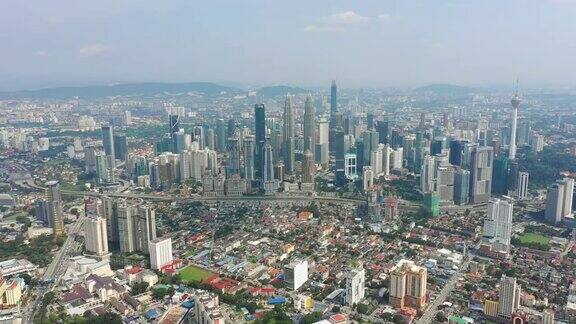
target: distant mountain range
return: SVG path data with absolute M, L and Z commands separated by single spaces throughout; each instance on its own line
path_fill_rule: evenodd
M 235 95 L 246 94 L 246 91 L 235 87 L 208 82 L 169 83 L 157 82 L 151 82 L 147 83 L 130 83 L 110 85 L 96 85 L 69 87 L 56 87 L 33 90 L 24 90 L 0 92 L 0 99 L 58 99 L 63 100 L 78 97 L 82 99 L 94 99 L 118 96 L 151 97 L 165 95 L 177 96 L 192 93 L 200 94 L 207 97 L 213 97 L 225 93 L 231 95 Z M 432 84 L 414 89 L 415 92 L 426 93 L 432 93 L 442 95 L 466 95 L 478 90 L 473 88 L 448 84 Z M 310 90 L 298 87 L 282 85 L 276 85 L 274 86 L 265 86 L 255 90 L 260 97 L 271 98 L 288 94 L 303 94 L 309 92 Z
M 461 95 L 473 92 L 477 89 L 462 86 L 447 84 L 432 84 L 426 86 L 420 87 L 415 89 L 416 92 L 429 92 L 437 94 L 446 95 Z
M 0 92 L 0 99 L 69 99 L 77 96 L 82 99 L 94 99 L 115 96 L 140 96 L 147 97 L 166 94 L 175 95 L 184 95 L 191 92 L 201 94 L 207 96 L 215 96 L 222 93 L 235 94 L 240 94 L 245 92 L 236 88 L 219 85 L 214 83 L 206 82 L 170 83 L 160 83 L 152 82 L 150 83 L 133 83 L 110 85 L 95 86 L 63 87 L 47 88 L 35 90 L 27 90 L 4 92 Z

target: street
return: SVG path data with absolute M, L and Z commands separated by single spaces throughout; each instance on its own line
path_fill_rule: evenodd
M 471 260 L 471 256 L 467 256 L 458 271 L 454 273 L 446 283 L 439 294 L 434 300 L 428 307 L 425 312 L 417 322 L 416 320 L 416 324 L 427 324 L 432 322 L 438 310 L 438 308 L 446 299 L 449 295 L 454 289 L 458 281 L 463 275 L 467 269 L 469 264 Z
M 69 252 L 73 250 L 76 251 L 82 246 L 75 241 L 76 234 L 79 233 L 82 228 L 84 217 L 80 216 L 75 223 L 69 225 L 66 240 L 60 249 L 56 254 L 51 264 L 47 266 L 46 270 L 40 280 L 39 285 L 30 293 L 33 297 L 25 307 L 21 311 L 24 323 L 32 323 L 35 314 L 41 304 L 43 296 L 54 288 L 56 284 L 65 271 Z

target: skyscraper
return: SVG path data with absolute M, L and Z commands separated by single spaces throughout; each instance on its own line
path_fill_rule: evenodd
M 336 181 L 339 186 L 343 186 L 346 182 L 345 171 L 345 140 L 344 131 L 340 128 L 333 132 L 335 141 L 334 145 L 335 155 L 335 169 Z
M 458 169 L 455 174 L 454 189 L 454 204 L 460 205 L 467 204 L 469 200 L 470 175 L 470 171 L 462 169 Z
M 228 138 L 228 143 L 227 147 L 228 155 L 226 171 L 226 177 L 228 178 L 234 175 L 240 175 L 240 145 L 239 141 L 238 134 L 234 134 L 233 137 Z
M 335 80 L 333 80 L 331 85 L 330 92 L 331 95 L 330 100 L 330 120 L 329 139 L 330 137 L 329 144 L 329 148 L 330 152 L 334 152 L 336 149 L 336 145 L 335 134 L 336 130 L 342 127 L 342 115 L 338 112 L 337 93 L 337 88 Z
M 528 198 L 528 193 L 529 173 L 527 172 L 519 172 L 518 175 L 517 196 L 519 200 L 523 200 Z
M 257 179 L 264 179 L 264 151 L 266 127 L 265 120 L 265 108 L 264 104 L 256 104 L 254 108 L 255 110 L 255 170 L 255 174 Z
M 102 140 L 105 153 L 105 155 L 110 157 L 109 159 L 114 162 L 111 166 L 112 169 L 115 169 L 115 160 L 114 141 L 113 130 L 112 126 L 102 126 Z
M 169 131 L 170 137 L 172 141 L 172 152 L 175 153 L 177 152 L 176 138 L 175 134 L 179 132 L 180 129 L 179 124 L 179 115 L 178 115 L 173 114 L 169 115 Z
M 512 227 L 513 208 L 513 204 L 508 201 L 495 198 L 489 200 L 487 214 L 484 220 L 483 235 L 483 240 L 491 244 L 493 251 L 508 253 L 510 250 L 510 243 Z
M 426 305 L 427 282 L 427 269 L 423 267 L 417 266 L 411 261 L 405 260 L 401 260 L 394 270 L 392 272 L 390 276 L 390 293 L 389 302 L 394 308 L 401 309 L 407 306 L 413 307 L 417 309 L 421 309 Z
M 482 147 L 475 146 L 472 151 L 471 160 L 471 165 L 470 198 L 470 202 L 475 204 L 487 202 L 491 196 L 493 159 L 493 148 L 488 146 Z
M 180 130 L 179 123 L 179 115 L 175 114 L 170 114 L 169 117 L 169 133 L 172 134 L 177 132 Z
M 387 121 L 378 121 L 377 123 L 378 135 L 378 139 L 379 143 L 386 144 L 388 144 L 389 138 L 389 122 Z
M 433 156 L 426 155 L 422 161 L 422 165 L 420 175 L 420 182 L 421 182 L 420 186 L 423 193 L 433 192 L 435 189 L 435 161 Z
M 193 134 L 193 140 L 198 143 L 199 147 L 197 147 L 201 150 L 203 150 L 205 146 L 206 142 L 206 138 L 204 130 L 204 127 L 200 125 L 196 125 L 198 126 L 194 126 L 192 136 Z
M 87 251 L 95 254 L 99 256 L 104 255 L 108 253 L 108 240 L 106 219 L 99 217 L 87 217 L 84 222 L 85 240 L 85 246 Z
M 254 160 L 255 140 L 254 136 L 246 136 L 243 141 L 243 146 L 244 163 L 243 174 L 245 179 L 251 181 L 255 180 L 255 169 Z
M 506 319 L 510 319 L 513 313 L 519 308 L 520 304 L 521 292 L 521 288 L 514 277 L 508 277 L 504 275 L 501 280 L 500 285 L 499 297 L 498 310 L 498 316 Z
M 361 266 L 360 268 L 354 269 L 348 272 L 346 276 L 346 302 L 350 307 L 360 302 L 365 296 L 365 271 Z
M 333 114 L 338 111 L 337 100 L 337 88 L 336 81 L 334 80 L 332 80 L 330 91 L 331 96 L 330 97 L 330 113 Z
M 136 249 L 145 253 L 149 253 L 148 247 L 148 242 L 152 240 L 156 239 L 156 229 L 155 210 L 145 205 L 139 205 L 138 208 L 136 222 L 134 230 L 135 239 L 136 245 Z
M 284 159 L 285 171 L 288 174 L 293 174 L 295 161 L 295 156 L 294 119 L 294 115 L 292 107 L 291 96 L 287 95 L 285 99 L 284 111 L 283 118 L 284 123 L 283 132 L 283 155 Z
M 315 150 L 315 156 L 316 162 L 323 165 L 323 166 L 327 166 L 329 159 L 329 137 L 330 139 L 329 123 L 325 117 L 319 118 L 317 134 L 318 139 Z
M 508 184 L 507 179 L 508 181 L 509 167 L 509 160 L 505 155 L 501 155 L 501 156 L 494 160 L 493 173 L 492 188 L 492 192 L 497 195 L 506 195 L 508 191 Z
M 372 165 L 371 156 L 372 152 L 378 150 L 379 140 L 379 134 L 375 131 L 369 130 L 364 132 L 362 140 L 363 144 L 363 165 Z
M 206 143 L 207 147 L 211 150 L 216 150 L 216 139 L 215 132 L 213 128 L 209 128 L 206 133 Z
M 135 233 L 135 228 L 137 213 L 137 207 L 125 201 L 118 204 L 116 209 L 117 215 L 117 223 L 119 243 L 119 247 L 121 252 L 126 253 L 130 253 L 136 251 Z
M 115 159 L 116 157 L 120 160 L 125 161 L 128 153 L 128 149 L 127 138 L 125 134 L 114 134 L 113 138 L 114 150 Z
M 509 158 L 510 160 L 514 160 L 516 155 L 516 140 L 517 124 L 517 120 L 518 108 L 520 104 L 520 98 L 517 92 L 516 92 L 512 98 L 511 100 L 512 110 L 511 132 L 509 150 Z
M 45 183 L 46 189 L 46 198 L 47 202 L 46 205 L 48 213 L 48 217 L 50 217 L 53 230 L 54 238 L 60 237 L 63 233 L 64 229 L 64 225 L 63 202 L 61 197 L 60 188 L 58 181 L 49 181 Z
M 227 122 L 227 131 L 226 135 L 228 139 L 229 138 L 233 136 L 236 132 L 237 128 L 236 120 L 232 118 L 229 118 Z
M 363 189 L 365 192 L 367 191 L 373 186 L 374 182 L 374 174 L 371 166 L 364 166 L 363 169 Z
M 312 154 L 314 158 L 314 153 L 316 141 L 315 130 L 315 125 L 314 121 L 315 115 L 315 109 L 312 100 L 312 96 L 309 94 L 306 99 L 305 104 L 304 118 L 303 122 L 304 126 L 304 151 L 309 150 Z
M 102 133 L 102 139 L 104 150 L 106 155 L 114 155 L 113 129 L 112 126 L 103 126 L 101 127 Z
M 302 183 L 313 183 L 314 181 L 314 173 L 315 169 L 314 158 L 310 150 L 306 150 L 304 154 L 304 158 L 302 166 Z
M 548 191 L 546 200 L 545 219 L 552 224 L 557 224 L 563 221 L 564 218 L 570 216 L 572 213 L 573 196 L 574 184 L 574 179 L 568 178 L 556 181 Z
M 226 138 L 227 140 L 226 133 L 226 128 L 224 119 L 221 118 L 216 121 L 216 149 L 221 152 L 225 150 L 226 148 Z
M 264 169 L 265 169 L 263 178 L 264 182 L 273 180 L 274 178 L 274 168 L 273 155 L 272 148 L 269 142 L 270 141 L 266 141 L 264 147 Z
M 465 146 L 467 142 L 468 141 L 460 140 L 452 140 L 449 145 L 450 149 L 449 157 L 449 161 L 452 165 L 461 166 L 462 166 L 463 154 Z

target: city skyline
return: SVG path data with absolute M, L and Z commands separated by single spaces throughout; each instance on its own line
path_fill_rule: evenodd
M 86 2 L 55 0 L 51 2 L 6 0 L 0 3 L 0 40 L 7 48 L 0 55 L 0 319 L 9 323 L 201 323 L 205 324 L 484 323 L 543 324 L 576 323 L 576 94 L 574 57 L 576 53 L 576 0 L 438 1 L 413 0 L 313 1 L 216 0 L 208 2 L 135 0 Z

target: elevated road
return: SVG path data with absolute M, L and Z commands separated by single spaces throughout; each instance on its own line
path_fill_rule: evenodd
M 201 196 L 183 197 L 171 195 L 157 195 L 145 194 L 123 193 L 104 193 L 77 191 L 67 191 L 61 190 L 63 195 L 79 197 L 86 196 L 100 197 L 105 196 L 121 198 L 128 198 L 170 202 L 175 201 L 184 201 L 215 202 L 233 202 L 256 201 L 274 201 L 297 202 L 310 202 L 315 201 L 322 202 L 347 203 L 360 205 L 366 202 L 361 199 L 346 198 L 325 196 L 291 196 L 285 195 L 263 196 L 239 196 L 235 197 L 231 196 Z

